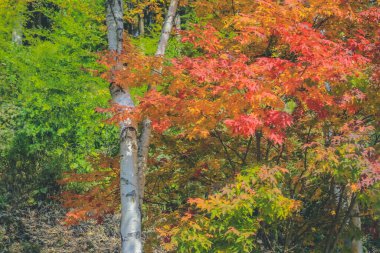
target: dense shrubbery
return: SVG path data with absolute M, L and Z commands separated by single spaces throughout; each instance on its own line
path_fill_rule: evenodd
M 75 169 L 84 172 L 92 169 L 86 158 L 95 153 L 106 153 L 111 155 L 117 152 L 116 143 L 116 129 L 102 122 L 105 118 L 94 111 L 97 106 L 105 106 L 109 98 L 108 91 L 108 84 L 95 74 L 103 68 L 96 63 L 96 52 L 104 48 L 103 24 L 97 17 L 102 14 L 104 8 L 100 0 L 94 5 L 93 1 L 80 1 L 75 5 L 68 5 L 63 1 L 30 1 L 26 7 L 25 2 L 1 1 L 0 66 L 0 140 L 0 197 L 1 223 L 6 226 L 17 226 L 17 213 L 26 208 L 43 205 L 51 197 L 59 193 L 57 181 L 64 171 Z M 23 46 L 12 42 L 12 23 L 18 11 L 23 14 L 20 20 L 28 28 L 23 31 Z M 0 249 L 8 246 L 0 244 Z M 19 233 L 16 231 L 6 231 L 10 233 Z
M 375 252 L 379 250 L 379 135 L 377 119 L 379 115 L 379 5 L 373 1 L 255 1 L 243 0 L 234 2 L 198 0 L 180 7 L 183 32 L 175 31 L 168 46 L 161 75 L 157 76 L 157 58 L 150 57 L 155 53 L 166 4 L 159 1 L 128 1 L 124 24 L 133 37 L 124 42 L 126 50 L 119 58 L 123 72 L 112 71 L 112 80 L 125 89 L 130 89 L 137 107 L 133 114 L 121 115 L 138 119 L 150 117 L 155 132 L 151 142 L 143 210 L 145 247 L 147 252 L 164 249 L 173 252 L 348 252 L 351 245 L 360 239 L 368 251 Z M 103 121 L 111 115 L 97 113 L 94 109 L 109 107 L 109 83 L 99 76 L 108 70 L 98 60 L 109 67 L 115 63 L 100 52 L 106 49 L 105 0 L 5 0 L 0 3 L 0 252 L 41 252 L 52 244 L 46 241 L 52 240 L 63 247 L 79 247 L 71 250 L 105 251 L 115 247 L 115 231 L 107 225 L 84 224 L 66 230 L 59 222 L 64 211 L 52 203 L 65 187 L 63 198 L 72 224 L 95 217 L 100 224 L 103 214 L 119 210 L 118 180 L 118 129 Z M 108 233 L 112 241 L 104 247 L 83 238 L 78 239 L 87 246 L 53 240 L 58 226 L 75 239 L 76 232 L 89 229 L 88 239 L 99 227 L 102 235 L 91 240 L 103 240 Z M 141 37 L 137 28 L 142 18 L 145 23 L 145 34 Z M 15 32 L 22 35 L 22 45 L 11 41 Z M 46 220 L 49 205 L 53 206 L 53 222 Z M 34 233 L 33 228 L 40 222 L 45 224 Z M 56 182 L 70 183 L 63 187 Z M 118 111 L 113 108 L 98 111 Z M 49 233 L 39 238 L 38 233 Z M 147 86 L 156 87 L 147 92 Z

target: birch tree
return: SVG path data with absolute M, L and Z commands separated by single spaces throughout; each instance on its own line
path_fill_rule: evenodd
M 139 200 L 137 157 L 137 130 L 130 119 L 120 122 L 120 186 L 121 208 L 121 221 L 120 228 L 122 251 L 126 253 L 142 252 L 141 229 L 141 208 Z M 121 55 L 123 44 L 123 5 L 122 0 L 107 0 L 107 15 L 106 19 L 109 50 Z M 133 108 L 134 104 L 131 98 L 129 91 L 111 83 L 110 88 L 113 103 L 123 106 Z M 117 61 L 115 68 L 120 68 Z
M 361 222 L 360 213 L 359 204 L 356 202 L 353 207 L 353 212 L 351 220 L 353 227 L 359 231 L 361 231 Z M 354 253 L 363 253 L 363 243 L 361 239 L 362 238 L 354 238 L 352 241 L 351 252 Z
M 148 151 L 150 140 L 151 126 L 151 122 L 147 117 L 142 124 L 142 133 L 140 137 L 139 148 L 138 157 L 139 155 L 139 169 L 140 189 L 141 205 L 144 194 L 145 175 L 147 168 Z M 178 6 L 179 0 L 171 0 L 168 11 L 166 15 L 164 24 L 163 25 L 160 38 L 155 55 L 155 57 L 164 57 L 165 53 L 173 26 L 175 22 L 175 18 Z M 161 74 L 163 68 L 159 67 L 159 69 L 155 69 L 152 74 Z
M 149 119 L 145 119 L 142 124 L 142 132 L 138 141 L 137 136 L 137 126 L 129 118 L 120 123 L 120 185 L 121 207 L 121 225 L 120 230 L 123 253 L 142 252 L 141 225 L 141 208 L 144 191 L 145 175 L 146 170 L 151 130 L 151 123 Z M 107 0 L 107 15 L 106 19 L 109 50 L 116 52 L 116 57 L 122 53 L 123 43 L 123 7 L 122 0 Z M 173 25 L 178 4 L 178 0 L 172 0 L 164 23 L 156 54 L 156 56 L 163 56 L 165 52 Z M 129 91 L 121 87 L 111 83 L 110 88 L 113 103 L 122 106 L 133 108 L 134 104 Z M 115 69 L 120 69 L 121 67 L 116 58 L 116 64 Z

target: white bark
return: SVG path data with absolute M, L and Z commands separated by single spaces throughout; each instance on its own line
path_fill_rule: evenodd
M 167 14 L 163 25 L 160 39 L 157 50 L 155 55 L 158 56 L 163 56 L 165 53 L 168 42 L 170 35 L 174 22 L 179 1 L 180 0 L 171 0 Z
M 147 165 L 149 146 L 150 142 L 151 128 L 151 121 L 147 118 L 143 121 L 142 128 L 142 132 L 140 136 L 139 143 L 138 156 L 138 160 L 140 188 L 140 204 L 142 205 L 143 201 L 145 181 L 145 176 L 147 169 Z M 160 57 L 164 56 L 170 35 L 173 27 L 179 0 L 171 0 L 169 8 L 163 25 L 160 39 L 155 56 Z M 159 73 L 163 72 L 161 67 L 153 71 L 153 73 Z
M 354 204 L 353 211 L 353 216 L 351 219 L 352 223 L 356 229 L 356 230 L 361 231 L 361 220 L 359 216 L 360 214 L 359 206 L 357 202 Z M 351 251 L 353 253 L 363 253 L 363 247 L 362 240 L 359 238 L 355 238 L 352 240 Z
M 107 30 L 108 44 L 109 50 L 114 51 L 121 53 L 123 44 L 122 45 L 123 39 L 123 1 L 121 0 L 106 0 L 107 10 L 106 22 L 107 24 Z
M 137 144 L 137 133 L 136 129 L 130 120 L 120 123 L 121 128 L 120 149 L 120 180 L 121 202 L 121 225 L 122 253 L 138 253 L 142 252 L 141 228 L 141 206 L 144 193 L 145 175 L 147 168 L 147 162 L 151 131 L 151 123 L 149 119 L 144 119 L 142 127 L 142 133 Z M 123 15 L 122 0 L 107 0 L 107 18 L 106 18 L 108 33 L 109 50 L 122 53 Z M 178 0 L 171 0 L 168 12 L 164 22 L 159 44 L 157 49 L 156 56 L 163 56 L 165 52 L 174 21 L 175 16 L 178 4 Z M 134 104 L 128 91 L 121 88 L 116 85 L 111 84 L 110 90 L 114 103 L 125 106 L 134 107 Z
M 125 121 L 120 123 L 121 132 L 120 137 L 120 186 L 121 208 L 121 222 L 120 226 L 121 242 L 121 253 L 142 253 L 141 226 L 141 212 L 139 191 L 138 165 L 137 150 L 138 152 L 137 141 L 137 131 L 129 118 Z M 123 15 L 122 0 L 107 0 L 107 15 L 106 19 L 109 50 L 114 51 L 118 53 L 122 53 L 123 31 Z M 129 91 L 111 83 L 110 90 L 114 104 L 115 103 L 123 106 L 134 107 Z M 119 67 L 117 62 L 115 68 Z
M 121 224 L 122 253 L 138 253 L 142 252 L 141 227 L 141 211 L 139 197 L 139 189 L 137 161 L 137 143 L 136 141 L 137 137 L 135 128 L 131 127 L 127 123 L 122 127 L 120 151 L 121 156 L 120 165 L 121 170 L 120 173 L 120 188 L 122 213 Z

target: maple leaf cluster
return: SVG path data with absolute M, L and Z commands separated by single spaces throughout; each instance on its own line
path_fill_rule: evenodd
M 283 142 L 286 128 L 305 113 L 313 112 L 320 118 L 325 118 L 336 113 L 336 109 L 347 109 L 347 113 L 354 114 L 359 108 L 348 105 L 354 100 L 363 100 L 365 95 L 358 90 L 347 91 L 344 95 L 336 93 L 341 85 L 347 82 L 348 76 L 358 76 L 367 66 L 372 59 L 352 48 L 352 43 L 348 43 L 343 39 L 329 36 L 311 22 L 295 22 L 301 19 L 302 12 L 291 4 L 277 5 L 273 3 L 258 1 L 259 6 L 248 14 L 241 13 L 231 21 L 231 27 L 237 35 L 226 38 L 212 25 L 202 27 L 198 26 L 184 34 L 183 42 L 190 43 L 203 53 L 199 57 L 185 57 L 173 60 L 173 65 L 165 68 L 166 82 L 170 82 L 160 94 L 153 90 L 141 99 L 139 112 L 150 116 L 153 121 L 161 121 L 154 116 L 165 117 L 166 127 L 174 126 L 183 129 L 183 135 L 189 138 L 205 138 L 211 130 L 224 123 L 235 134 L 250 136 L 256 131 L 262 131 L 264 136 L 279 144 Z M 286 104 L 289 100 L 297 104 L 297 111 L 292 115 L 286 111 Z M 253 55 L 250 46 L 264 50 Z M 374 47 L 369 39 L 359 44 Z M 258 30 L 266 28 L 267 32 L 257 36 Z M 266 19 L 270 16 L 276 16 L 276 22 Z M 157 109 L 163 111 L 157 114 Z M 164 104 L 160 104 L 164 100 Z
M 231 4 L 226 1 L 196 1 L 193 6 L 205 25 L 193 25 L 189 30 L 181 32 L 182 44 L 190 51 L 189 55 L 169 60 L 162 58 L 142 56 L 129 42 L 121 55 L 106 55 L 102 61 L 110 70 L 103 75 L 108 81 L 126 89 L 146 85 L 150 87 L 142 97 L 138 97 L 138 106 L 127 109 L 116 105 L 99 111 L 114 113 L 110 121 L 117 122 L 130 117 L 136 122 L 149 118 L 156 133 L 151 145 L 150 170 L 147 176 L 147 212 L 153 216 L 159 211 L 166 222 L 146 221 L 152 227 L 159 226 L 158 232 L 167 250 L 177 250 L 184 252 L 190 247 L 208 251 L 221 241 L 232 241 L 241 247 L 241 252 L 250 252 L 261 227 L 273 224 L 284 227 L 282 220 L 288 219 L 287 228 L 293 224 L 293 231 L 304 231 L 305 238 L 311 237 L 315 224 L 320 224 L 320 232 L 339 231 L 337 227 L 330 227 L 334 206 L 335 195 L 331 193 L 331 184 L 340 190 L 341 198 L 348 202 L 369 191 L 380 181 L 379 156 L 375 153 L 378 143 L 376 119 L 379 115 L 379 35 L 379 8 L 360 1 L 302 1 L 296 0 L 274 1 L 253 1 L 244 0 Z M 308 217 L 305 213 L 315 211 L 321 212 L 319 217 Z M 72 207 L 76 205 L 75 196 L 70 197 Z M 160 209 L 148 203 L 166 206 Z M 301 234 L 291 234 L 297 241 Z M 114 68 L 116 61 L 120 65 Z
M 205 141 L 217 137 L 225 151 L 227 164 L 234 170 L 234 162 L 243 167 L 247 164 L 246 155 L 232 140 L 248 143 L 254 138 L 258 144 L 256 152 L 261 152 L 260 137 L 267 142 L 265 164 L 281 164 L 285 167 L 294 166 L 292 174 L 287 176 L 291 184 L 285 189 L 276 184 L 274 188 L 286 195 L 305 202 L 326 197 L 327 189 L 323 188 L 315 193 L 314 189 L 315 177 L 328 178 L 343 185 L 344 198 L 355 199 L 358 195 L 370 192 L 379 180 L 378 156 L 371 140 L 376 130 L 372 126 L 374 117 L 379 115 L 375 93 L 379 91 L 378 81 L 378 41 L 379 27 L 375 25 L 379 9 L 362 5 L 354 1 L 258 1 L 240 1 L 234 6 L 218 1 L 210 3 L 197 1 L 199 13 L 213 12 L 216 16 L 205 26 L 194 25 L 193 30 L 182 33 L 184 43 L 188 43 L 198 52 L 192 56 L 172 60 L 172 65 L 164 69 L 164 80 L 170 85 L 165 85 L 160 93 L 154 92 L 155 101 L 160 101 L 159 96 L 165 99 L 165 106 L 151 105 L 149 99 L 142 98 L 139 109 L 141 114 L 150 115 L 153 121 L 157 120 L 154 116 L 164 117 L 167 123 L 167 135 L 175 134 L 179 140 Z M 215 247 L 217 242 L 228 234 L 241 235 L 246 229 L 243 225 L 239 228 L 231 227 L 219 220 L 224 215 L 244 215 L 245 210 L 229 210 L 239 201 L 253 200 L 252 196 L 235 194 L 231 203 L 220 197 L 222 193 L 205 198 L 194 198 L 189 201 L 198 207 L 196 212 L 184 213 L 177 226 L 163 227 L 158 230 L 168 248 L 180 250 L 200 242 L 199 248 L 206 250 Z M 219 211 L 218 226 L 229 230 L 213 240 L 213 228 L 208 231 L 215 216 Z M 290 204 L 287 216 L 301 206 Z M 297 221 L 311 222 L 301 215 L 293 215 Z M 255 234 L 254 224 L 243 241 Z M 201 180 L 208 174 L 204 172 L 196 175 Z M 272 158 L 271 147 L 278 151 Z M 270 224 L 270 218 L 265 217 L 266 222 Z M 259 158 L 253 164 L 261 163 Z M 239 218 L 231 218 L 235 223 Z M 226 189 L 231 192 L 232 185 Z M 366 79 L 370 82 L 357 81 Z
M 120 200 L 119 187 L 119 164 L 117 158 L 112 158 L 102 155 L 100 155 L 89 159 L 95 169 L 92 171 L 87 173 L 67 172 L 64 176 L 58 183 L 66 186 L 67 190 L 62 193 L 60 199 L 63 204 L 63 206 L 69 210 L 66 214 L 64 221 L 65 225 L 75 225 L 82 221 L 90 219 L 94 219 L 100 224 L 106 214 L 113 214 L 119 206 L 119 198 Z

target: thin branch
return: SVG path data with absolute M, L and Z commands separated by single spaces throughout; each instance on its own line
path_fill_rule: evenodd
M 243 165 L 246 165 L 246 161 L 249 151 L 252 141 L 253 137 L 251 136 L 248 141 L 248 142 L 245 153 L 244 152 L 243 159 Z
M 212 134 L 213 135 L 217 138 L 222 145 L 228 161 L 229 161 L 230 166 L 231 166 L 235 173 L 235 167 L 229 153 L 227 148 L 224 143 L 221 137 L 217 131 L 213 131 Z

